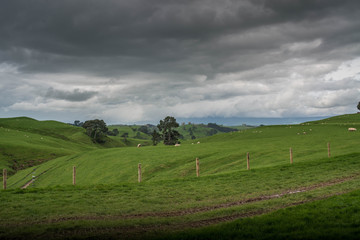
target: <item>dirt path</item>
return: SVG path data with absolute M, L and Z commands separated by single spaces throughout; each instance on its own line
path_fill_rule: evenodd
M 50 168 L 42 172 L 37 176 L 34 177 L 24 185 L 20 188 L 22 189 L 25 189 L 29 186 L 34 182 L 35 182 L 36 179 L 51 169 L 53 168 Z M 29 175 L 32 173 L 28 174 Z
M 36 179 L 33 179 L 31 180 L 25 184 L 25 185 L 21 187 L 21 189 L 25 189 L 32 184 L 35 180 Z

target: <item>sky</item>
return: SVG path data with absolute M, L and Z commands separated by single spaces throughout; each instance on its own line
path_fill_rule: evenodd
M 0 118 L 26 116 L 41 120 L 51 119 L 66 122 L 77 120 L 102 119 L 108 123 L 118 123 L 157 122 L 168 115 L 183 119 L 206 118 L 281 118 L 327 116 L 357 112 L 357 104 L 360 100 L 360 1 L 356 0 L 143 0 L 63 0 L 59 1 L 39 0 L 0 0 Z

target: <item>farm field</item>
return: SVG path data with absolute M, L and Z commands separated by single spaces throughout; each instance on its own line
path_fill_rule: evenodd
M 320 121 L 291 125 L 265 126 L 193 140 L 183 141 L 180 147 L 158 145 L 139 148 L 100 148 L 91 144 L 73 145 L 73 150 L 38 165 L 21 170 L 7 179 L 8 190 L 0 192 L 1 209 L 0 214 L 0 238 L 77 238 L 170 239 L 220 239 L 247 238 L 251 239 L 314 238 L 328 235 L 355 239 L 359 237 L 360 213 L 359 209 L 360 181 L 359 131 L 349 132 L 347 128 L 360 126 L 360 114 L 338 116 Z M 195 157 L 200 159 L 200 176 L 196 178 Z M 142 165 L 142 182 L 138 184 L 138 163 Z M 76 166 L 76 186 L 72 185 L 73 166 Z M 289 148 L 293 150 L 293 164 L 289 164 Z M 250 170 L 247 170 L 246 154 L 250 154 Z M 25 189 L 19 189 L 30 181 L 34 181 Z M 328 143 L 330 143 L 330 157 L 328 157 Z

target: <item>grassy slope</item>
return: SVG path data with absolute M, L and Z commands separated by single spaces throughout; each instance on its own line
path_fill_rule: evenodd
M 289 163 L 289 148 L 292 147 L 295 162 L 301 162 L 327 157 L 327 143 L 331 142 L 331 155 L 335 156 L 355 152 L 360 142 L 359 132 L 347 132 L 347 126 L 340 124 L 317 124 L 308 123 L 302 125 L 282 126 L 268 126 L 226 134 L 221 134 L 200 140 L 201 144 L 192 144 L 198 140 L 184 142 L 181 147 L 165 146 L 161 145 L 154 147 L 104 149 L 85 152 L 53 160 L 36 168 L 37 175 L 47 171 L 37 179 L 37 186 L 51 186 L 71 183 L 70 179 L 72 166 L 78 166 L 78 185 L 97 184 L 106 184 L 137 181 L 137 164 L 142 163 L 144 181 L 152 181 L 183 178 L 194 176 L 195 158 L 200 158 L 201 164 L 201 176 L 245 170 L 246 166 L 246 153 L 249 152 L 251 160 L 250 165 L 252 169 L 281 165 Z M 21 171 L 9 180 L 9 184 L 16 182 L 12 187 L 19 187 L 29 180 L 30 174 L 35 168 L 31 168 Z M 348 126 L 357 126 L 357 123 L 353 123 Z
M 7 168 L 10 174 L 19 169 L 34 165 L 62 156 L 69 155 L 88 150 L 119 145 L 116 141 L 112 140 L 102 146 L 93 143 L 88 136 L 84 133 L 84 129 L 55 121 L 38 121 L 30 118 L 22 117 L 17 118 L 12 118 L 0 119 L 0 168 Z
M 131 231 L 140 232 L 148 227 L 152 229 L 181 226 L 190 227 L 194 223 L 216 218 L 261 211 L 272 211 L 299 202 L 316 200 L 325 196 L 359 189 L 360 154 L 358 148 L 360 141 L 358 132 L 348 132 L 347 127 L 359 127 L 360 115 L 348 115 L 320 122 L 289 126 L 269 126 L 233 133 L 219 135 L 200 140 L 201 144 L 191 144 L 191 141 L 177 148 L 164 146 L 136 148 L 97 150 L 56 159 L 43 164 L 35 170 L 35 175 L 48 170 L 35 181 L 35 187 L 25 190 L 15 189 L 1 192 L 0 199 L 4 206 L 0 211 L 0 236 L 33 236 L 46 238 L 50 236 L 65 237 L 67 233 L 82 237 L 109 234 L 109 237 L 137 237 Z M 276 212 L 271 216 L 266 215 L 251 219 L 195 232 L 181 233 L 171 237 L 195 239 L 206 239 L 212 236 L 223 236 L 227 239 L 240 237 L 257 238 L 250 235 L 241 235 L 249 222 L 264 227 L 272 223 L 271 229 L 279 229 L 290 235 L 291 228 L 282 228 L 273 222 L 281 224 L 279 215 L 285 223 L 291 220 L 291 216 L 301 215 L 309 209 L 317 216 L 324 216 L 321 231 L 327 231 L 326 226 L 331 226 L 332 222 L 326 221 L 334 218 L 333 213 L 324 214 L 320 202 L 317 209 L 310 205 L 296 207 L 295 211 L 285 209 L 285 214 Z M 336 223 L 342 224 L 339 229 L 346 228 L 351 236 L 358 236 L 353 232 L 359 227 L 354 219 L 359 219 L 359 212 L 350 213 L 353 209 L 347 207 L 349 202 L 353 202 L 353 195 L 344 198 L 343 212 L 339 210 L 336 214 Z M 279 198 L 238 205 L 230 205 L 240 200 L 278 194 L 291 189 L 300 189 L 305 186 L 315 186 L 325 182 L 331 182 L 335 179 L 347 179 L 346 181 Z M 34 170 L 30 169 L 19 172 L 8 180 L 12 188 L 18 188 Z M 70 186 L 72 165 L 77 165 L 77 187 Z M 138 161 L 143 165 L 143 184 L 136 183 Z M 199 157 L 201 162 L 201 178 L 195 178 L 195 157 Z M 251 152 L 251 171 L 246 170 L 245 152 Z M 307 228 L 311 221 L 294 218 L 294 225 L 299 224 Z M 205 210 L 181 215 L 165 214 L 205 208 Z M 294 148 L 294 165 L 289 164 L 289 147 Z M 332 158 L 327 158 L 326 142 L 331 142 L 332 150 Z M 338 206 L 337 198 L 329 199 L 328 205 Z M 211 209 L 211 207 L 227 203 L 231 204 L 227 207 Z M 274 236 L 267 229 L 264 233 L 269 239 Z M 17 226 L 10 231 L 6 224 Z M 347 214 L 353 220 L 343 221 Z M 152 213 L 147 217 L 140 217 L 144 213 Z M 63 185 L 60 187 L 45 187 Z M 296 234 L 289 237 L 296 238 Z

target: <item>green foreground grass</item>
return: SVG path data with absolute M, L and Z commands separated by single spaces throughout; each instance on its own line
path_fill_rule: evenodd
M 143 237 L 143 228 L 150 234 L 164 228 L 179 230 L 178 226 L 191 227 L 197 223 L 209 219 L 230 216 L 235 214 L 257 212 L 261 213 L 271 211 L 288 206 L 295 203 L 317 200 L 326 196 L 347 192 L 359 189 L 360 179 L 360 154 L 349 154 L 349 155 L 310 161 L 292 165 L 288 164 L 280 167 L 264 168 L 254 170 L 179 180 L 146 182 L 141 184 L 129 183 L 118 185 L 66 186 L 27 189 L 23 190 L 17 189 L 2 191 L 0 197 L 2 203 L 0 225 L 0 237 L 21 236 L 31 236 L 35 238 L 61 237 L 84 237 L 108 235 L 112 238 L 130 238 Z M 289 194 L 277 198 L 256 201 L 243 204 L 231 204 L 243 200 L 260 198 L 264 196 L 271 196 L 288 191 L 295 191 L 308 187 L 308 191 Z
M 204 239 L 295 239 L 360 239 L 360 191 L 357 190 L 349 193 L 323 200 L 319 200 L 311 203 L 279 210 L 273 213 L 254 217 L 237 220 L 231 223 L 223 224 L 198 230 L 188 230 L 185 232 L 180 232 L 168 234 L 161 234 L 157 236 L 148 237 L 148 239 L 177 239 L 188 240 L 195 239 L 199 240 Z

